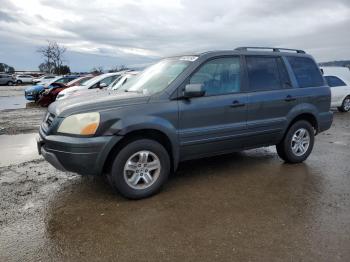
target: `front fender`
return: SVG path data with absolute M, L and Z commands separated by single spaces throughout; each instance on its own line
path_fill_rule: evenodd
M 124 136 L 130 133 L 135 131 L 146 130 L 155 130 L 160 132 L 167 136 L 171 144 L 172 149 L 172 153 L 174 160 L 174 167 L 176 168 L 178 164 L 179 160 L 178 138 L 176 129 L 173 123 L 163 118 L 155 116 L 150 115 L 148 116 L 138 116 L 128 117 L 124 119 L 121 119 L 108 128 L 105 134 L 112 135 Z

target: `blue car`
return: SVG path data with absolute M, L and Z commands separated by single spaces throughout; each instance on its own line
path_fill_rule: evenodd
M 77 78 L 79 76 L 71 75 L 69 76 L 57 77 L 47 82 L 36 85 L 26 88 L 24 94 L 26 99 L 30 101 L 37 101 L 39 98 L 39 94 L 44 90 L 47 88 L 51 88 L 52 87 L 51 84 L 54 83 L 62 83 L 64 84 L 69 82 Z

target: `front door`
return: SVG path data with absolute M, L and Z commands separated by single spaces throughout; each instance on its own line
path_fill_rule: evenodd
M 182 160 L 206 156 L 209 155 L 234 151 L 243 147 L 240 137 L 246 131 L 247 95 L 241 92 L 241 62 L 239 56 L 212 59 L 203 63 L 195 73 L 189 79 L 185 84 L 202 84 L 206 94 L 202 97 L 180 100 L 179 103 L 179 124 L 180 156 Z

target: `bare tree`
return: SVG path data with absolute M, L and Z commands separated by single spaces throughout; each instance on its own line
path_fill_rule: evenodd
M 102 66 L 97 66 L 91 69 L 91 73 L 95 73 L 98 74 L 103 73 L 104 70 Z
M 44 67 L 41 63 L 41 68 L 45 68 L 46 72 L 50 73 L 54 73 L 61 74 L 61 69 L 63 65 L 64 57 L 64 53 L 66 52 L 66 48 L 62 46 L 60 46 L 57 42 L 48 40 L 47 42 L 47 46 L 42 47 L 38 48 L 37 52 L 41 54 L 41 55 L 44 59 L 44 63 L 45 65 Z
M 119 65 L 121 66 L 116 65 L 116 66 L 110 69 L 109 71 L 110 73 L 115 72 L 117 72 L 126 70 L 130 69 L 128 67 L 124 65 Z

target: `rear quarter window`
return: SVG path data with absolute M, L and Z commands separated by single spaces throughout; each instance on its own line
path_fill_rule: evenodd
M 335 76 L 325 76 L 325 78 L 327 82 L 330 87 L 345 86 L 346 84 L 339 78 Z
M 315 62 L 311 59 L 307 57 L 293 57 L 291 56 L 287 58 L 291 66 L 297 80 L 299 87 L 303 88 L 308 87 L 315 87 L 324 85 L 324 81 L 320 71 L 318 67 Z

